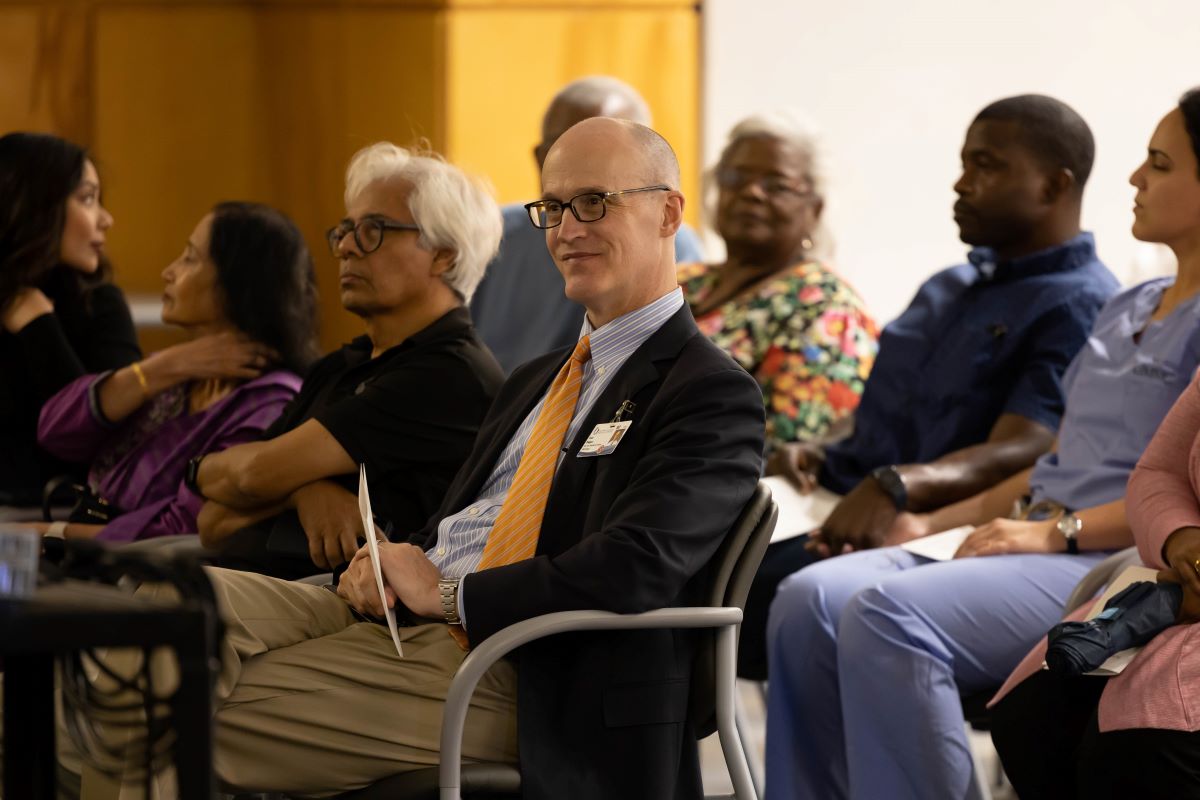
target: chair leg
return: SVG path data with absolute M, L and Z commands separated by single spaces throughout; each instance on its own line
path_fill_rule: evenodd
M 739 695 L 735 691 L 735 725 L 740 744 L 746 756 L 754 789 L 757 796 L 762 797 L 764 792 L 763 765 L 758 757 L 754 739 L 751 733 L 751 727 Z
M 758 800 L 758 795 L 752 779 L 746 756 L 737 730 L 735 705 L 736 681 L 736 626 L 731 625 L 720 628 L 717 633 L 716 654 L 716 673 L 717 687 L 716 706 L 718 734 L 728 770 L 737 800 Z
M 991 782 L 988 777 L 988 773 L 994 770 L 987 770 L 987 767 L 976 754 L 972 745 L 972 779 L 971 784 L 968 788 L 967 800 L 992 800 Z M 970 744 L 972 729 L 968 723 L 967 728 L 968 743 Z

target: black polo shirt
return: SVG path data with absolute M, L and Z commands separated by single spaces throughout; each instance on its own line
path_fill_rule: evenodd
M 457 307 L 402 343 L 371 359 L 372 341 L 364 335 L 314 363 L 298 395 L 263 435 L 272 439 L 314 418 L 330 432 L 356 463 L 365 464 L 376 518 L 390 522 L 398 533 L 419 530 L 440 506 L 445 491 L 471 450 L 478 428 L 505 377 L 498 363 L 476 334 L 467 308 Z M 358 471 L 332 479 L 357 494 Z

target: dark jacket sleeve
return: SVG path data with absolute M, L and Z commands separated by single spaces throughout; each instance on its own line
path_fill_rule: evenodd
M 759 387 L 746 372 L 729 364 L 672 387 L 669 396 L 657 398 L 652 432 L 624 487 L 615 496 L 598 530 L 582 531 L 579 543 L 554 556 L 545 555 L 472 574 L 464 578 L 463 595 L 469 638 L 476 644 L 508 625 L 538 615 L 564 610 L 597 609 L 623 613 L 635 613 L 676 604 L 687 581 L 707 564 L 752 493 L 760 474 L 764 429 L 764 412 Z
M 108 283 L 95 288 L 86 299 L 78 298 L 62 303 L 53 314 L 46 314 L 32 321 L 17 334 L 33 368 L 34 391 L 39 403 L 43 403 L 72 381 L 88 373 L 98 373 L 126 366 L 141 357 L 131 316 L 123 295 L 118 288 Z

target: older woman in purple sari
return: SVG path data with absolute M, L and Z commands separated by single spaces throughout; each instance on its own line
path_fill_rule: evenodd
M 74 515 L 71 522 L 40 524 L 44 536 L 97 539 L 114 543 L 196 531 L 196 517 L 204 500 L 184 486 L 184 472 L 190 458 L 256 439 L 298 391 L 301 374 L 315 357 L 315 287 L 313 261 L 297 227 L 277 210 L 250 203 L 221 203 L 199 221 L 180 256 L 164 270 L 163 321 L 186 329 L 190 339 L 122 369 L 80 377 L 45 403 L 39 419 L 38 441 L 43 448 L 64 460 L 90 464 L 88 486 L 95 506 L 100 499 L 107 519 L 91 524 Z

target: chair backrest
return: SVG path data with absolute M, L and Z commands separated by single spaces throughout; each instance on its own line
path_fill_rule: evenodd
M 778 517 L 778 509 L 767 486 L 760 482 L 710 563 L 707 573 L 711 582 L 705 589 L 706 604 L 715 607 L 735 607 L 744 609 L 749 590 L 772 536 Z M 703 738 L 716 730 L 715 657 L 716 631 L 705 629 L 699 632 L 701 638 L 693 664 L 691 679 L 689 717 L 695 726 L 697 738 Z

